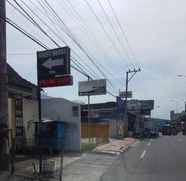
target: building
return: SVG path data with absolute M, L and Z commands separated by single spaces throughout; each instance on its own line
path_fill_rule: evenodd
M 37 86 L 21 77 L 10 65 L 7 65 L 8 81 L 8 123 L 11 135 L 12 135 L 12 139 L 10 139 L 10 141 L 14 138 L 17 150 L 21 149 L 27 145 L 33 144 L 34 126 L 34 122 L 38 121 L 38 109 L 37 90 Z
M 65 133 L 64 143 L 65 147 L 65 151 L 74 152 L 80 152 L 81 147 L 80 144 L 80 137 L 81 139 L 80 132 L 81 119 L 80 108 L 80 104 L 78 103 L 72 102 L 63 98 L 46 97 L 42 99 L 42 118 L 43 120 L 47 119 L 57 121 L 61 121 L 65 122 L 65 129 L 64 133 Z
M 170 124 L 171 122 L 171 121 L 167 119 L 153 118 L 149 118 L 145 120 L 145 128 L 152 129 L 156 128 L 160 130 L 166 125 Z

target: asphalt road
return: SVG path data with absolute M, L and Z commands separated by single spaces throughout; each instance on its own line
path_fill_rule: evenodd
M 136 143 L 129 151 L 121 155 L 117 161 L 104 175 L 101 180 L 108 181 L 186 181 L 186 136 L 182 136 L 181 134 L 176 136 L 162 136 L 156 139 L 147 140 Z

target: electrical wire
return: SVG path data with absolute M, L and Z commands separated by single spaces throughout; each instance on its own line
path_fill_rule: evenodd
M 64 9 L 66 12 L 66 14 L 70 14 L 70 18 L 72 19 L 72 14 L 74 14 L 74 17 L 79 24 L 79 21 L 81 25 L 80 28 L 82 28 L 85 34 L 87 34 L 86 38 L 88 38 L 88 42 L 89 42 L 93 41 L 96 45 L 93 47 L 99 51 L 101 49 L 100 44 L 98 41 L 96 35 L 95 37 L 95 32 L 91 31 L 86 24 L 86 23 L 83 19 L 70 0 L 62 0 L 67 4 L 64 4 L 66 8 L 67 6 L 69 7 L 68 10 L 70 7 L 71 12 L 69 13 L 69 12 L 65 7 Z M 110 75 L 114 76 L 114 72 L 113 74 L 106 66 L 104 66 L 105 72 L 106 72 Z M 103 54 L 104 56 L 103 57 L 106 61 L 107 57 L 105 55 L 106 54 L 104 50 Z M 102 67 L 104 65 L 100 63 L 99 63 Z
M 124 40 L 125 40 L 128 46 L 129 51 L 130 51 L 132 56 L 135 61 L 136 61 L 136 57 L 132 48 L 130 44 L 125 31 L 120 22 L 116 12 L 115 11 L 110 0 L 107 0 L 108 3 L 113 13 L 115 19 L 117 23 L 119 28 L 120 28 L 120 30 L 123 35 Z
M 104 26 L 104 25 L 94 10 L 88 0 L 83 0 L 87 5 L 92 13 L 95 17 L 98 23 L 102 29 L 110 43 L 113 47 L 115 49 L 116 53 L 119 53 L 120 57 L 122 57 L 123 62 L 127 61 L 126 60 L 122 53 L 120 51 L 115 44 L 115 43 L 110 36 L 110 33 L 109 35 Z M 130 64 L 129 61 L 128 63 Z
M 70 30 L 63 20 L 62 19 L 56 12 L 53 8 L 48 2 L 47 0 L 43 0 L 47 5 L 49 9 L 53 12 L 59 21 L 59 22 L 63 24 L 67 31 L 68 31 L 67 34 L 74 42 L 81 50 L 87 57 L 97 69 L 104 78 L 106 78 L 111 87 L 115 88 L 114 87 L 112 83 L 107 77 L 105 73 L 104 73 L 100 67 L 100 65 L 97 65 L 94 60 L 81 45 L 75 38 L 72 34 Z
M 48 50 L 49 50 L 49 46 L 48 48 L 45 44 L 42 43 L 35 37 L 22 28 L 10 19 L 8 18 L 4 19 L 1 17 L 0 18 L 2 19 L 5 21 L 14 28 L 23 34 L 37 44 L 43 48 L 43 49 Z M 84 70 L 78 68 L 72 65 L 71 64 L 72 68 L 73 68 L 80 73 L 87 77 L 88 76 L 88 77 L 92 77 L 87 75 L 89 74 L 87 74 L 85 73 Z
M 103 12 L 103 13 L 105 17 L 113 32 L 117 40 L 124 51 L 125 52 L 126 52 L 127 57 L 130 61 L 130 56 L 129 56 L 127 51 L 123 45 L 123 44 L 121 40 L 121 38 L 119 38 L 118 34 L 114 27 L 114 26 L 109 17 L 107 13 L 100 0 L 97 0 L 97 2 L 99 6 Z M 133 67 L 135 67 L 133 63 L 132 62 Z
M 47 11 L 41 2 L 39 0 L 39 3 L 42 8 L 45 12 L 45 14 L 43 15 L 47 16 L 47 17 L 54 26 L 55 26 L 55 22 L 50 16 L 50 14 L 49 16 Z M 95 69 L 91 69 L 93 68 L 88 65 L 86 63 L 87 62 L 81 61 L 85 63 L 84 64 L 86 64 L 87 67 L 90 69 L 90 72 L 91 70 L 94 75 L 98 75 L 97 74 L 94 70 Z M 67 44 L 67 42 L 63 39 L 60 37 L 59 38 L 59 34 L 60 34 L 62 33 L 58 33 L 57 36 L 66 46 Z M 76 55 L 74 56 L 78 57 L 79 60 L 82 60 L 80 56 L 72 49 L 72 52 Z M 61 30 L 61 26 L 60 26 L 56 27 L 56 29 L 57 31 L 57 28 L 60 28 L 60 30 L 64 31 L 62 28 Z M 37 5 L 36 7 L 38 8 Z
M 32 21 L 32 19 L 28 17 L 21 11 L 16 7 L 8 0 L 7 1 L 8 3 L 22 15 L 30 22 L 37 27 L 38 23 L 36 25 L 35 21 Z M 42 23 L 46 25 L 50 30 L 51 31 L 54 33 L 52 34 L 55 34 L 55 36 L 57 36 L 67 47 L 67 43 L 61 39 L 60 38 L 57 33 L 55 33 L 55 31 L 52 31 L 54 30 L 49 27 L 51 26 L 49 26 L 44 22 L 46 21 L 44 21 L 31 10 L 33 9 L 31 9 L 25 4 L 30 11 L 32 11 L 37 18 L 39 18 L 40 21 L 42 21 Z M 50 34 L 46 33 L 46 31 L 40 26 L 39 30 L 40 29 L 42 28 L 42 32 L 45 32 L 45 36 L 47 34 L 47 37 L 49 37 L 51 41 L 51 38 L 53 43 L 54 42 L 57 47 L 61 47 L 58 43 L 50 37 L 49 36 L 49 35 Z M 76 58 L 76 62 L 77 62 L 79 63 L 77 59 Z
M 23 9 L 25 8 L 22 8 L 16 0 L 14 0 L 15 2 L 19 7 L 19 9 L 20 7 L 22 11 L 26 14 L 28 18 L 26 19 L 29 19 L 30 23 L 31 22 L 39 28 L 54 44 L 55 43 L 56 46 L 60 47 L 58 43 L 50 37 L 50 35 L 44 30 L 43 29 L 29 14 Z M 44 48 L 43 44 L 42 47 Z M 32 39 L 33 41 L 33 38 Z

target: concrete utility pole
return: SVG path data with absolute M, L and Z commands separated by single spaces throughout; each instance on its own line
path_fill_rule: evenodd
M 128 127 L 128 118 L 127 111 L 128 113 L 127 109 L 127 105 L 128 91 L 128 84 L 131 79 L 132 81 L 132 79 L 136 73 L 141 71 L 140 67 L 139 69 L 135 69 L 131 70 L 129 69 L 126 73 L 126 81 L 125 85 L 126 91 L 125 89 L 126 93 L 124 105 L 124 122 L 125 120 L 124 125 L 126 127 Z M 129 75 L 132 73 L 131 77 L 129 79 Z
M 87 123 L 88 121 L 87 128 L 88 135 L 89 143 L 90 143 L 91 136 L 90 133 L 90 129 L 91 131 L 90 126 L 90 95 L 88 95 L 88 110 L 87 119 L 88 117 Z M 88 81 L 90 81 L 90 77 L 88 75 Z
M 6 24 L 5 20 L 6 16 L 6 9 L 5 0 L 0 0 L 0 170 L 7 170 L 8 166 L 9 166 L 7 152 L 7 147 L 8 125 L 7 127 L 8 121 L 8 84 L 7 69 L 6 58 L 7 60 L 6 53 Z

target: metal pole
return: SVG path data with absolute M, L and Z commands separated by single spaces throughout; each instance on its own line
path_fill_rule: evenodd
M 124 107 L 124 127 L 128 127 L 128 121 L 127 108 L 127 102 L 128 88 L 128 76 L 129 72 L 127 70 L 126 75 L 126 86 L 125 84 L 126 90 L 125 102 Z
M 90 95 L 88 95 L 88 110 L 87 119 L 88 125 L 87 123 L 88 126 L 88 130 L 87 128 L 88 132 L 88 136 L 89 142 L 90 144 Z M 90 78 L 88 75 L 88 80 L 89 82 Z
M 38 142 L 39 140 L 38 144 L 40 145 L 40 138 L 41 134 L 40 136 L 41 128 L 42 124 L 41 126 L 42 121 L 41 118 L 42 120 L 41 111 L 41 88 L 39 87 L 39 83 L 37 89 L 38 93 L 38 112 L 39 116 L 38 114 L 39 120 L 39 125 L 38 123 L 39 127 L 38 126 L 39 131 L 38 129 L 39 132 L 37 136 L 38 136 Z M 39 147 L 39 173 L 42 174 L 42 150 L 40 146 Z
M 7 144 L 8 134 L 8 89 L 8 84 L 7 70 L 7 66 L 6 44 L 6 24 L 5 20 L 6 16 L 6 7 L 5 0 L 0 0 L 0 45 L 0 170 L 6 170 L 9 168 Z

